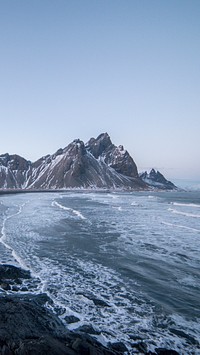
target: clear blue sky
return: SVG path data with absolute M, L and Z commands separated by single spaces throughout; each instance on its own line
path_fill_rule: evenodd
M 140 170 L 153 167 L 159 169 L 169 178 L 189 178 L 200 179 L 200 0 L 4 0 L 0 0 L 0 130 L 0 154 L 7 152 L 21 155 L 33 161 L 46 154 L 55 152 L 58 148 L 66 146 L 75 138 L 79 138 L 86 142 L 91 137 L 107 131 L 116 145 L 123 144 L 133 157 Z

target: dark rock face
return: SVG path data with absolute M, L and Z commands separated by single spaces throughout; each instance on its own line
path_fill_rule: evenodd
M 23 158 L 17 155 L 9 155 L 8 153 L 1 155 L 0 156 L 0 187 L 3 188 L 25 188 L 28 175 L 30 172 L 31 167 L 31 163 Z
M 30 272 L 28 270 L 24 270 L 14 266 L 15 265 L 11 265 L 3 264 L 4 265 L 0 265 L 0 282 L 5 281 L 20 279 L 27 279 L 31 278 Z
M 147 184 L 153 187 L 162 189 L 167 190 L 173 190 L 178 188 L 171 182 L 166 179 L 159 171 L 155 171 L 153 168 L 150 172 L 150 173 L 145 172 L 140 174 L 141 179 Z
M 109 135 L 106 133 L 97 137 L 97 139 L 91 138 L 86 146 L 89 151 L 93 154 L 96 159 L 100 157 L 105 161 L 105 163 L 119 173 L 129 177 L 138 178 L 138 174 L 137 167 L 135 163 L 132 158 L 126 150 L 124 150 L 123 146 L 116 147 L 111 141 Z
M 106 133 L 102 133 L 95 139 L 96 138 L 91 138 L 86 145 L 87 148 L 96 159 L 98 159 L 103 153 L 104 155 L 115 147 L 112 143 L 110 138 L 108 134 Z
M 75 323 L 81 320 L 77 317 L 72 315 L 71 316 L 67 316 L 64 318 L 66 323 L 68 324 Z
M 12 296 L 14 295 L 0 297 L 0 354 L 21 355 L 33 355 L 37 354 L 44 355 L 48 354 L 55 355 L 97 354 L 102 355 L 106 355 L 123 354 L 123 352 L 116 352 L 105 347 L 86 334 L 84 328 L 80 332 L 74 333 L 66 330 L 62 322 L 49 310 L 45 307 L 45 303 L 48 302 L 48 298 L 45 294 L 37 295 L 28 294 L 26 295 Z
M 81 184 L 82 178 L 87 168 L 87 160 L 85 156 L 86 154 L 84 143 L 79 140 L 75 140 L 64 149 L 59 149 L 55 154 L 44 157 L 32 164 L 32 175 L 28 182 L 28 187 L 39 188 L 54 188 L 77 187 L 82 186 Z
M 26 270 L 23 270 L 12 265 L 8 265 L 4 264 L 5 265 L 0 265 L 0 289 L 7 291 L 11 290 L 14 291 L 18 291 L 23 279 L 30 279 L 31 277 L 30 272 Z M 24 291 L 27 291 L 25 288 Z
M 44 355 L 48 354 L 55 355 L 97 354 L 102 355 L 115 355 L 116 353 L 113 349 L 106 348 L 86 333 L 92 334 L 96 334 L 91 326 L 82 327 L 79 332 L 74 333 L 67 330 L 61 320 L 51 311 L 46 306 L 46 304 L 53 304 L 52 300 L 45 294 L 40 294 L 36 295 L 31 293 L 21 294 L 23 293 L 10 294 L 0 292 L 0 354 L 9 355 Z M 16 267 L 12 265 L 5 265 L 0 265 L 0 283 L 7 282 L 10 291 L 13 283 L 18 282 L 23 279 L 27 279 L 31 278 L 30 272 Z M 73 322 L 79 320 L 74 318 L 69 320 Z M 117 352 L 118 355 L 123 352 Z
M 125 175 L 129 177 L 138 178 L 138 174 L 137 167 L 135 163 L 132 158 L 126 150 L 124 150 L 123 146 L 119 146 L 112 149 L 112 151 L 107 154 L 105 158 L 105 162 L 119 173 Z

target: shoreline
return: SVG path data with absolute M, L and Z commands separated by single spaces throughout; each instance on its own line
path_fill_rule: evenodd
M 103 193 L 122 192 L 126 193 L 130 192 L 152 192 L 150 193 L 159 192 L 190 192 L 190 190 L 186 190 L 179 188 L 175 190 L 169 190 L 156 188 L 142 189 L 127 189 L 115 188 L 117 189 L 111 188 L 68 188 L 64 189 L 0 189 L 0 195 L 30 193 L 65 193 L 69 192 L 86 193 Z M 196 190 L 192 190 L 193 193 Z
M 159 355 L 180 355 L 174 350 L 160 348 L 156 348 L 154 352 L 147 350 L 147 344 L 141 340 L 133 341 L 129 350 L 122 342 L 109 343 L 106 347 L 96 340 L 92 335 L 93 326 L 88 326 L 88 329 L 78 329 L 74 331 L 68 330 L 57 314 L 52 311 L 53 302 L 46 293 L 35 294 L 23 286 L 19 292 L 19 288 L 22 284 L 23 280 L 32 278 L 30 271 L 10 264 L 0 264 L 0 354 L 9 355 L 33 355 L 37 354 L 44 355 L 48 354 L 55 355 L 126 355 L 130 354 Z
M 53 306 L 53 302 L 46 293 L 42 293 L 36 294 L 25 288 L 18 289 L 24 279 L 31 279 L 30 271 L 22 269 L 10 264 L 0 264 L 0 354 L 13 355 L 37 354 L 65 355 L 89 354 L 108 355 L 123 355 L 126 349 L 125 345 L 118 343 L 106 347 L 86 333 L 79 331 L 74 332 L 67 329 L 57 314 L 53 313 L 49 306 Z

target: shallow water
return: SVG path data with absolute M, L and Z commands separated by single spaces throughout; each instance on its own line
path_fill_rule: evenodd
M 47 292 L 60 310 L 60 317 L 64 319 L 66 315 L 75 315 L 81 320 L 67 327 L 73 329 L 85 324 L 91 324 L 101 334 L 96 337 L 106 344 L 107 341 L 123 341 L 128 347 L 131 354 L 133 343 L 143 340 L 151 351 L 158 347 L 172 348 L 183 354 L 199 354 L 200 314 L 199 298 L 200 292 L 200 192 L 164 192 L 156 193 L 138 192 L 132 193 L 64 192 L 58 193 L 4 195 L 0 196 L 0 227 L 1 235 L 0 252 L 2 263 L 9 262 L 30 269 L 34 278 L 28 281 L 28 287 L 35 292 Z M 101 305 L 96 300 L 105 301 Z

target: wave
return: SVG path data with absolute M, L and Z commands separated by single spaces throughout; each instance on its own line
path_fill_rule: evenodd
M 139 203 L 138 203 L 135 201 L 134 200 L 131 204 L 131 206 L 139 207 L 140 206 Z
M 120 206 L 112 206 L 112 208 L 118 210 L 118 211 L 122 211 L 122 207 Z
M 191 207 L 196 208 L 200 208 L 200 204 L 188 203 L 183 203 L 173 202 L 172 205 L 177 206 Z
M 200 229 L 193 228 L 186 226 L 175 224 L 163 221 L 161 223 L 165 225 L 167 225 L 173 227 L 181 228 L 197 232 L 200 232 Z
M 182 215 L 187 217 L 200 218 L 200 215 L 198 214 L 188 213 L 176 210 L 176 209 L 169 208 L 168 211 L 169 211 L 176 214 Z
M 84 220 L 87 218 L 85 217 L 84 217 L 80 211 L 76 210 L 73 209 L 68 207 L 64 206 L 61 204 L 55 201 L 53 201 L 52 204 L 52 206 L 56 206 L 62 209 L 70 212 L 82 219 Z

